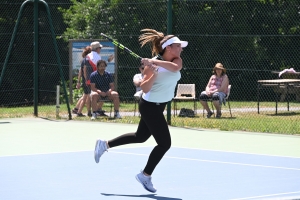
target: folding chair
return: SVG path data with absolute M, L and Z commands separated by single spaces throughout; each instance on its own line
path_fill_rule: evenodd
M 228 92 L 226 97 L 225 98 L 226 102 L 228 105 L 228 106 L 230 113 L 231 118 L 232 116 L 230 104 L 230 102 L 229 98 L 231 89 L 231 85 L 228 85 Z M 208 100 L 211 102 L 211 105 L 213 113 L 214 113 L 213 99 L 212 101 L 212 99 Z M 204 116 L 204 107 L 203 109 L 203 118 Z
M 193 101 L 194 103 L 194 112 L 196 115 L 196 99 L 195 84 L 178 84 L 177 88 L 176 95 L 173 99 L 174 105 L 174 116 L 177 115 L 177 101 Z

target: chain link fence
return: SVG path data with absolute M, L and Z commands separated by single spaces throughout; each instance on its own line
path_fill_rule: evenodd
M 183 67 L 181 71 L 182 77 L 178 84 L 195 84 L 196 98 L 204 90 L 211 75 L 212 69 L 217 62 L 221 62 L 227 70 L 232 88 L 229 100 L 231 108 L 232 117 L 229 112 L 228 104 L 222 107 L 222 118 L 218 120 L 214 118 L 206 119 L 206 113 L 197 99 L 196 115 L 192 117 L 180 117 L 174 114 L 174 107 L 172 102 L 166 115 L 170 125 L 209 128 L 217 128 L 225 130 L 244 130 L 266 132 L 299 134 L 300 104 L 300 86 L 296 83 L 288 84 L 266 84 L 259 90 L 258 80 L 289 79 L 295 80 L 299 79 L 299 74 L 285 74 L 279 78 L 278 72 L 292 68 L 299 73 L 300 53 L 300 4 L 298 0 L 278 1 L 258 0 L 254 1 L 238 0 L 200 0 L 167 0 L 103 1 L 80 0 L 47 0 L 51 15 L 64 79 L 67 86 L 71 85 L 68 95 L 72 103 L 71 108 L 75 107 L 78 99 L 82 95 L 82 91 L 76 89 L 76 76 L 69 78 L 70 64 L 70 40 L 93 40 L 100 39 L 105 40 L 100 34 L 101 32 L 111 36 L 142 57 L 151 57 L 150 47 L 140 47 L 138 40 L 141 29 L 148 28 L 155 29 L 164 33 L 178 35 L 180 39 L 189 41 L 189 46 L 182 52 Z M 38 117 L 56 118 L 56 85 L 63 86 L 51 35 L 51 29 L 44 4 L 39 3 L 38 32 L 38 74 L 34 74 L 34 0 L 31 0 L 24 9 L 8 63 L 0 88 L 0 117 L 15 117 L 33 115 L 34 93 L 34 76 L 38 77 Z M 115 79 L 121 102 L 120 111 L 124 122 L 134 123 L 139 120 L 139 115 L 134 112 L 136 104 L 134 98 L 135 88 L 132 81 L 134 75 L 139 72 L 138 68 L 139 62 L 123 50 L 117 49 Z M 0 70 L 3 75 L 3 67 L 7 54 L 20 7 L 23 3 L 16 0 L 0 1 L 0 39 L 2 46 L 0 50 Z M 68 111 L 62 88 L 59 117 L 68 118 Z M 193 102 L 182 101 L 177 104 L 178 114 L 182 108 L 193 109 Z M 72 119 L 78 119 L 75 114 Z

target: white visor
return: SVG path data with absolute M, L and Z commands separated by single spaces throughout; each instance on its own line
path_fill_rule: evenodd
M 175 43 L 180 43 L 182 48 L 186 47 L 188 44 L 188 42 L 186 41 L 182 41 L 177 37 L 173 37 L 169 39 L 164 43 L 163 42 L 162 49 L 163 49 L 167 46 L 172 44 Z

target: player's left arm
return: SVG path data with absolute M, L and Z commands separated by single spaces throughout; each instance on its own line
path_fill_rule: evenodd
M 162 60 L 154 59 L 143 58 L 142 61 L 145 66 L 154 65 L 162 67 L 170 71 L 174 72 L 178 71 L 182 69 L 182 60 L 179 56 L 171 61 L 166 61 Z

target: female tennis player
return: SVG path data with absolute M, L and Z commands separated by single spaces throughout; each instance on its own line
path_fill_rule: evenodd
M 168 35 L 166 36 L 162 33 L 152 29 L 142 29 L 144 33 L 140 35 L 139 40 L 142 48 L 145 44 L 150 43 L 152 48 L 152 55 L 156 56 L 151 59 L 143 58 L 141 62 L 145 65 L 144 72 L 144 77 L 141 86 L 143 92 L 142 97 L 139 103 L 139 107 L 141 118 L 136 132 L 132 133 L 128 133 L 108 141 L 100 140 L 96 141 L 94 156 L 96 163 L 98 163 L 101 156 L 109 148 L 132 143 L 142 143 L 149 139 L 150 136 L 153 136 L 157 144 L 150 154 L 145 168 L 138 174 L 136 176 L 137 181 L 141 183 L 146 190 L 154 193 L 156 190 L 151 181 L 151 176 L 155 168 L 165 154 L 171 146 L 171 137 L 167 123 L 163 113 L 168 102 L 172 100 L 177 82 L 181 77 L 180 71 L 182 67 L 182 60 L 180 56 L 183 48 L 188 45 L 188 41 L 182 41 L 177 37 L 173 35 Z

